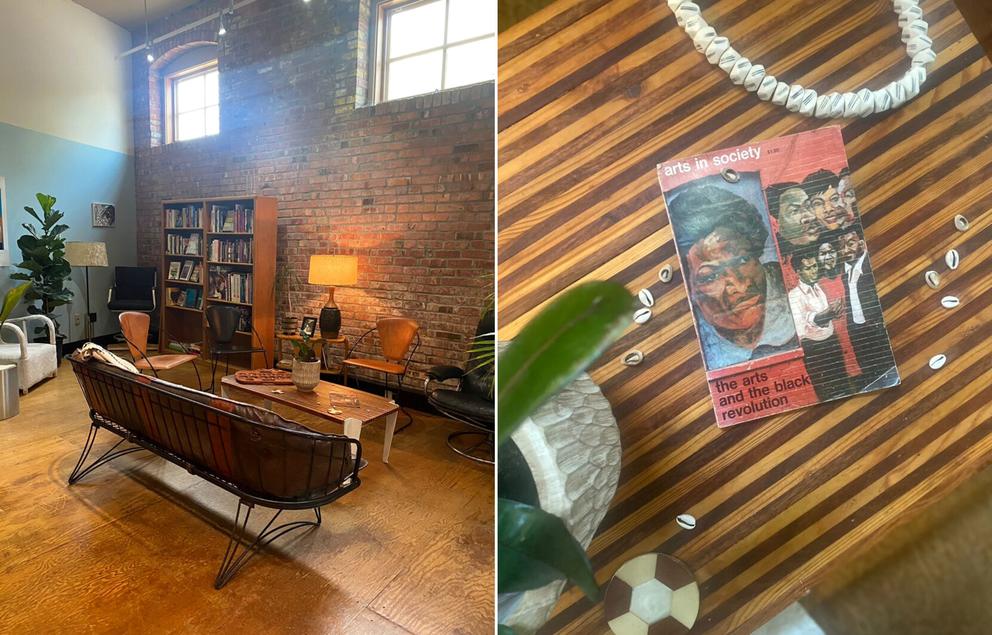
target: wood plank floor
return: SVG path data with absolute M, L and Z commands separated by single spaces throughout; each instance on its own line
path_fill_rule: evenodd
M 126 456 L 98 469 L 71 488 L 65 482 L 82 448 L 89 424 L 85 402 L 69 366 L 63 365 L 58 376 L 21 398 L 21 415 L 0 423 L 0 633 L 220 633 L 236 629 L 251 633 L 491 633 L 493 621 L 493 470 L 458 457 L 445 446 L 445 436 L 461 427 L 455 422 L 415 412 L 415 425 L 395 438 L 388 467 L 381 462 L 382 424 L 363 428 L 362 441 L 370 460 L 359 489 L 323 509 L 323 526 L 278 543 L 251 561 L 221 592 L 211 586 L 228 540 L 221 529 L 231 526 L 237 502 L 234 496 L 144 451 Z M 191 384 L 192 372 L 173 371 L 166 379 Z M 259 509 L 250 525 L 257 531 L 269 516 Z M 108 448 L 116 438 L 102 430 L 97 445 Z

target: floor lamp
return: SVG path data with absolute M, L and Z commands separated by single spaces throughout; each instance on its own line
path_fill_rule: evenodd
M 92 338 L 93 324 L 96 320 L 96 314 L 90 312 L 89 282 L 89 267 L 108 267 L 108 260 L 105 242 L 77 242 L 71 241 L 66 243 L 65 257 L 72 267 L 86 267 L 86 300 L 87 316 L 84 337 L 88 341 Z

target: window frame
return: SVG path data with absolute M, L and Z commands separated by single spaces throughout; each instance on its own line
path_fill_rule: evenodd
M 372 17 L 376 21 L 371 29 L 372 39 L 370 47 L 374 54 L 370 56 L 369 70 L 372 100 L 373 105 L 460 88 L 474 84 L 461 84 L 449 87 L 445 85 L 447 61 L 447 49 L 457 46 L 493 38 L 495 45 L 498 29 L 494 23 L 492 33 L 452 42 L 448 42 L 448 24 L 450 9 L 450 0 L 378 0 Z M 437 1 L 444 2 L 444 27 L 443 32 L 444 40 L 441 45 L 389 59 L 389 38 L 391 17 L 397 10 L 431 3 Z M 442 51 L 441 68 L 441 89 L 393 99 L 387 99 L 388 76 L 390 63 L 396 61 L 437 51 Z M 483 83 L 492 80 L 476 82 Z
M 191 139 L 183 140 L 177 140 L 175 136 L 178 114 L 176 104 L 176 94 L 175 85 L 180 81 L 199 75 L 206 75 L 213 71 L 218 71 L 218 85 L 219 83 L 219 69 L 218 58 L 210 60 L 170 74 L 164 77 L 165 114 L 165 143 L 170 144 L 180 141 L 194 141 L 216 135 L 205 135 Z M 218 95 L 218 112 L 220 104 L 220 100 Z

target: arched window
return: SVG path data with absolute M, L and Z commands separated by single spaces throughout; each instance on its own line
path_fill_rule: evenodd
M 161 114 L 161 128 L 158 132 L 165 143 L 190 140 L 218 134 L 220 129 L 220 117 L 218 55 L 217 44 L 204 42 L 178 47 L 157 60 L 151 77 L 153 102 Z

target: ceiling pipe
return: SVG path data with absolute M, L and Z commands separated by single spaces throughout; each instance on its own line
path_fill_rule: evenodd
M 187 31 L 220 18 L 224 12 L 230 10 L 226 8 L 221 11 L 209 15 L 165 34 L 152 39 L 148 42 L 132 48 L 116 56 L 115 59 L 119 60 L 139 52 L 145 51 L 148 45 L 153 45 L 172 38 Z M 254 3 L 258 0 L 241 0 L 233 4 L 233 9 L 239 9 Z

